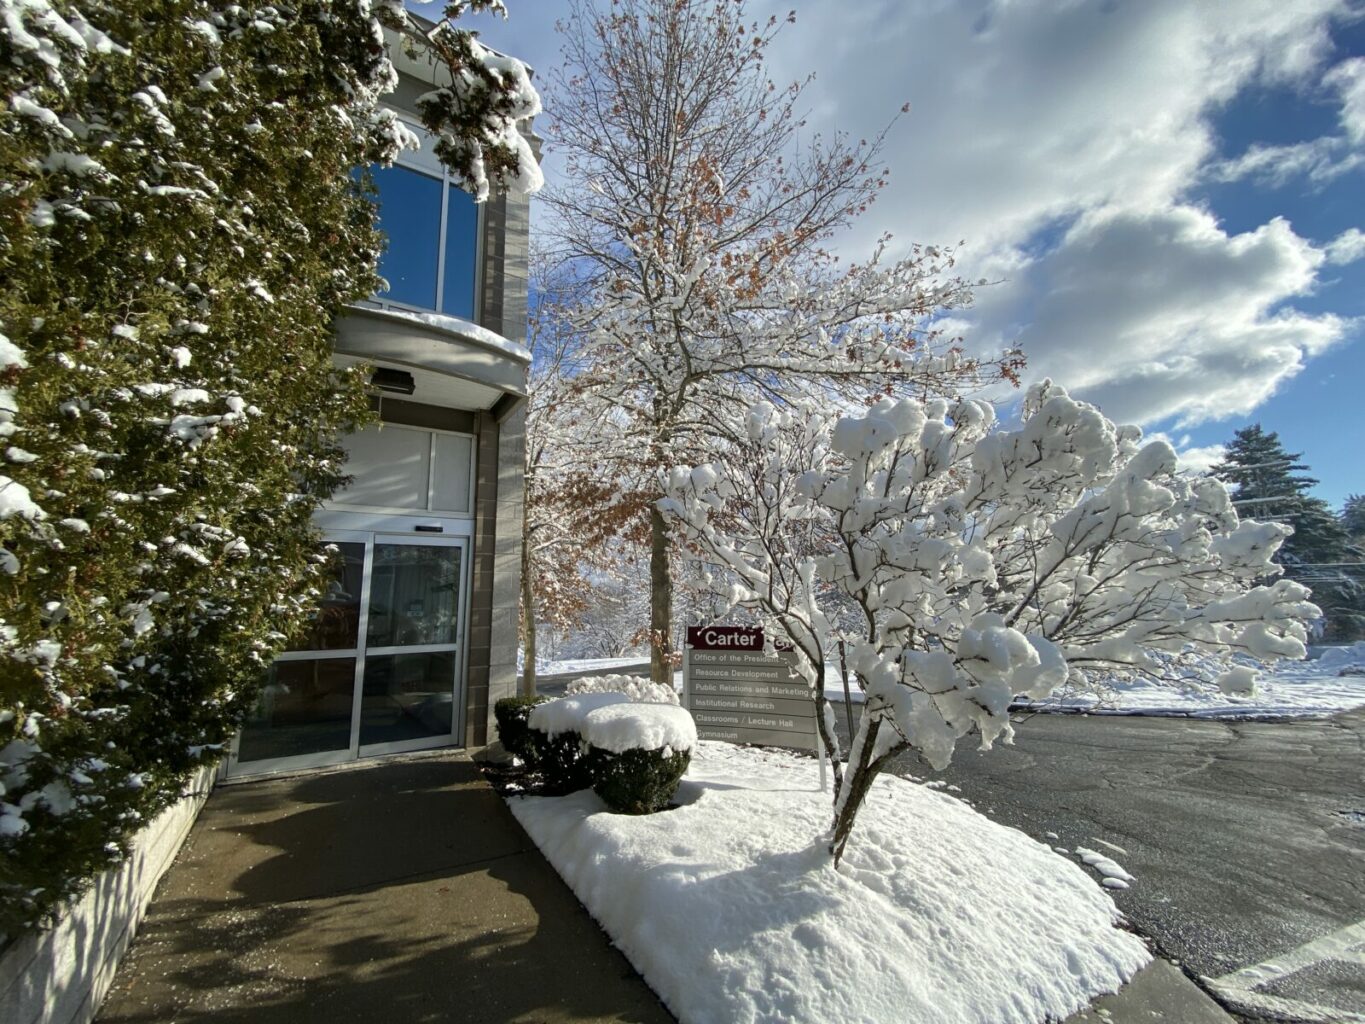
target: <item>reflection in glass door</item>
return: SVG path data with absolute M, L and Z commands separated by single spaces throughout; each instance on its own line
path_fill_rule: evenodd
M 283 758 L 307 757 L 325 762 L 351 749 L 353 692 L 359 652 L 359 628 L 366 549 L 365 543 L 341 542 L 327 545 L 326 550 L 333 558 L 334 575 L 327 585 L 315 619 L 270 668 L 267 681 L 242 730 L 236 759 L 240 762 L 270 761 Z
M 456 723 L 454 699 L 460 602 L 461 548 L 450 544 L 394 538 L 375 543 L 370 578 L 359 742 L 361 747 L 388 746 L 450 734 Z
M 273 664 L 259 701 L 242 727 L 234 760 L 244 773 L 335 764 L 358 756 L 419 749 L 449 742 L 460 727 L 461 624 L 466 567 L 463 540 L 348 533 L 327 544 L 335 568 L 314 621 Z

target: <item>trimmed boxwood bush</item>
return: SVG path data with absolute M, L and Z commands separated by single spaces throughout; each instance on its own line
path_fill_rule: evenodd
M 628 696 L 617 692 L 568 696 L 541 704 L 531 709 L 528 721 L 535 766 L 542 775 L 545 791 L 562 795 L 591 786 L 592 779 L 584 762 L 586 748 L 582 732 L 584 719 L 591 711 L 615 704 L 629 703 Z
M 650 813 L 666 808 L 690 763 L 690 751 L 696 742 L 695 728 L 689 713 L 675 705 L 632 701 L 618 691 L 572 695 L 532 709 L 527 730 L 534 752 L 534 765 L 539 769 L 547 792 L 566 794 L 590 786 L 614 812 L 636 814 Z
M 540 704 L 547 702 L 551 698 L 541 695 L 527 697 L 521 696 L 500 699 L 495 703 L 494 712 L 499 737 L 504 748 L 530 766 L 534 766 L 538 758 L 537 746 L 532 743 L 528 721 L 531 711 Z
M 539 730 L 529 729 L 530 740 L 533 750 L 532 764 L 541 774 L 546 792 L 555 795 L 563 795 L 587 788 L 592 785 L 593 780 L 585 756 L 585 746 L 580 735 L 575 732 L 566 732 L 551 736 Z
M 648 814 L 666 809 L 690 763 L 691 751 L 674 751 L 669 748 L 651 750 L 631 749 L 617 754 L 591 746 L 584 758 L 594 791 L 615 813 Z

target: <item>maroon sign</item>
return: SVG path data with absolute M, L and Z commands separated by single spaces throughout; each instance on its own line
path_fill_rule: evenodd
M 762 652 L 764 645 L 764 632 L 761 627 L 723 626 L 688 627 L 686 633 L 686 645 L 697 650 Z

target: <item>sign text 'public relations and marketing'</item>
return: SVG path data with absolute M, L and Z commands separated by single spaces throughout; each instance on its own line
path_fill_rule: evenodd
M 765 655 L 763 629 L 738 626 L 688 627 L 684 665 L 684 703 L 693 716 L 699 738 L 817 751 L 815 709 L 806 684 L 795 674 L 796 654 L 789 650 Z

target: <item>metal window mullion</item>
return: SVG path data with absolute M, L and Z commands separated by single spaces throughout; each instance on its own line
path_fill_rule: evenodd
M 458 653 L 459 640 L 451 642 L 425 644 L 399 645 L 384 647 L 378 647 L 367 649 L 367 655 L 374 657 L 396 656 L 406 654 L 448 653 L 453 652 Z
M 484 286 L 485 269 L 484 265 L 486 252 L 485 241 L 485 233 L 488 202 L 476 204 L 476 219 L 474 235 L 474 293 L 471 311 L 471 320 L 480 325 L 484 324 Z
M 288 651 L 281 652 L 275 656 L 274 662 L 297 662 L 319 660 L 353 658 L 359 656 L 359 649 L 312 649 L 308 650 Z
M 436 449 L 435 434 L 431 431 L 427 431 L 428 441 L 428 463 L 426 497 L 425 509 L 429 511 L 433 510 L 434 488 L 434 481 L 436 470 Z
M 357 646 L 353 684 L 350 752 L 352 757 L 359 757 L 361 716 L 363 697 L 363 691 L 371 581 L 376 544 L 375 535 L 371 533 L 365 543 L 360 600 L 360 608 L 357 625 Z
M 434 308 L 439 312 L 444 312 L 444 281 L 446 257 L 446 234 L 448 226 L 449 200 L 449 177 L 448 172 L 441 177 L 441 200 L 440 227 L 438 235 L 437 295 Z

